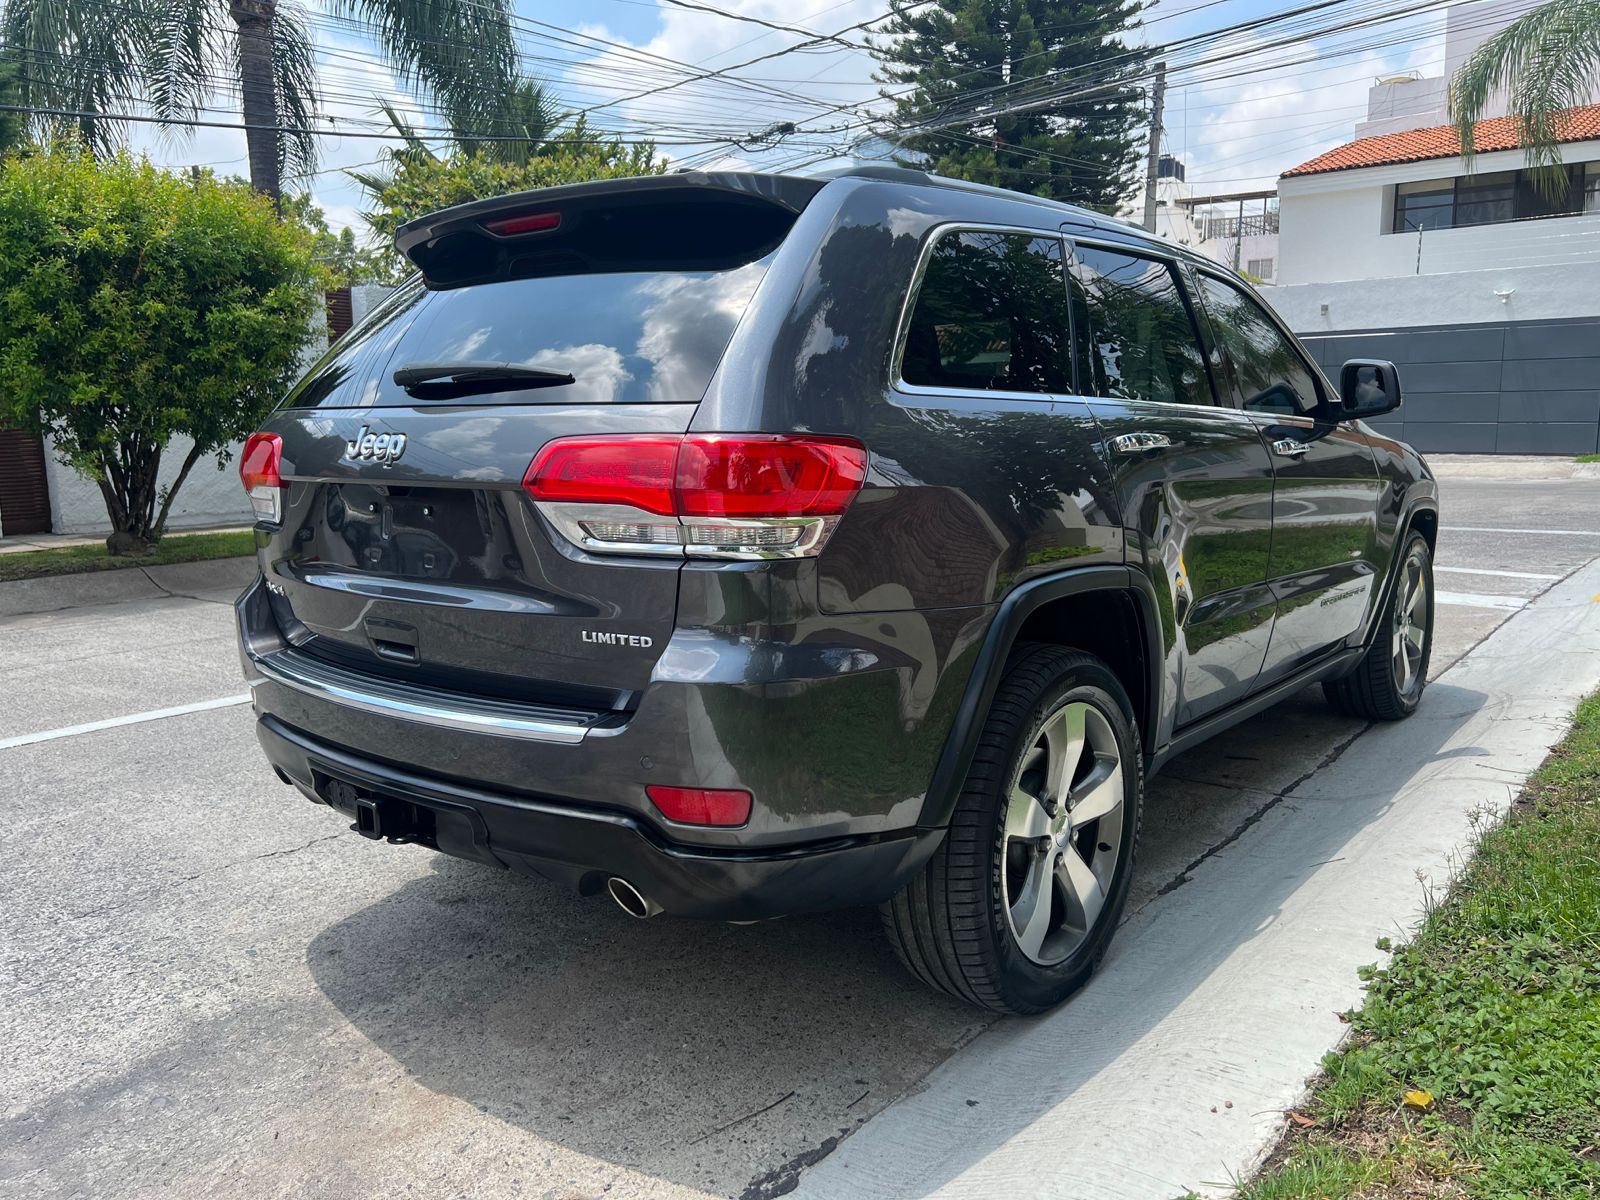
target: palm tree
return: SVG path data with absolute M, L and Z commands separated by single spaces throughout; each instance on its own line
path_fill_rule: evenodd
M 558 142 L 581 141 L 587 132 L 582 118 L 569 128 L 570 113 L 561 110 L 552 94 L 536 79 L 519 75 L 504 90 L 496 110 L 463 113 L 447 110 L 445 116 L 453 134 L 455 152 L 464 155 L 478 155 L 495 161 L 524 166 L 532 156 L 551 151 Z M 418 156 L 437 159 L 439 155 L 426 138 L 390 100 L 379 100 L 378 107 L 388 120 L 396 136 L 405 143 L 403 147 L 385 147 L 384 154 L 391 159 Z M 347 173 L 361 181 L 364 173 L 352 170 Z
M 1483 115 L 1493 97 L 1503 89 L 1509 97 L 1509 110 L 1521 128 L 1526 159 L 1539 188 L 1549 199 L 1557 199 L 1569 186 L 1559 150 L 1562 112 L 1593 99 L 1600 66 L 1600 0 L 1550 0 L 1509 23 L 1477 48 L 1458 71 L 1450 85 L 1449 107 L 1460 137 L 1463 157 L 1470 165 L 1474 152 L 1473 126 Z
M 313 171 L 318 147 L 310 126 L 318 107 L 314 47 L 302 7 L 288 0 L 2 0 L 0 44 L 22 64 L 19 85 L 24 104 L 43 111 L 34 122 L 38 132 L 72 125 L 92 149 L 105 150 L 120 140 L 124 123 L 115 116 L 147 101 L 159 119 L 177 126 L 196 119 L 213 93 L 237 94 L 244 122 L 251 182 L 277 200 L 284 168 Z M 510 0 L 327 0 L 331 14 L 360 19 L 376 27 L 379 45 L 400 79 L 433 95 L 456 129 L 482 128 L 503 118 L 515 78 L 516 51 L 510 24 Z

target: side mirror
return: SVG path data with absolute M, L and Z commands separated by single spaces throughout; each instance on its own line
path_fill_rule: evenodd
M 1366 419 L 1397 410 L 1402 404 L 1402 391 L 1397 368 L 1392 362 L 1381 360 L 1352 359 L 1344 362 L 1340 372 L 1340 412 L 1336 415 L 1339 420 Z

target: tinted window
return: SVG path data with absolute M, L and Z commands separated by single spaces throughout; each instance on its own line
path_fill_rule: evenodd
M 768 263 L 764 260 L 726 271 L 646 272 L 544 276 L 430 291 L 417 280 L 407 283 L 355 330 L 335 345 L 286 402 L 291 407 L 407 405 L 417 403 L 392 381 L 393 370 L 403 365 L 466 362 L 508 363 L 563 371 L 576 377 L 572 385 L 498 394 L 516 404 L 698 403 Z M 474 397 L 473 403 L 493 402 L 492 396 Z
M 1069 328 L 1060 242 L 1055 239 L 1016 234 L 973 231 L 942 236 L 933 249 L 915 302 L 903 357 L 902 378 L 912 385 L 1063 394 L 1072 391 L 1068 364 Z
M 1400 184 L 1396 189 L 1393 231 L 1399 233 L 1451 227 L 1454 219 L 1454 185 L 1452 180 L 1439 182 L 1432 181 Z
M 1122 252 L 1081 245 L 1076 248 L 1077 263 L 1073 273 L 1075 290 L 1087 315 L 1086 350 L 1096 392 L 1102 396 L 1151 401 L 1211 405 L 1213 398 L 1197 335 L 1170 264 Z
M 1253 298 L 1240 289 L 1203 273 L 1200 284 L 1215 335 L 1232 364 L 1244 408 L 1251 411 L 1287 415 L 1308 414 L 1318 406 L 1321 397 L 1313 374 L 1299 350 Z

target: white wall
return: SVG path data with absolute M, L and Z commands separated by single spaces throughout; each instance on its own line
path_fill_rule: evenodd
M 1600 214 L 1400 234 L 1391 233 L 1393 187 L 1402 182 L 1451 178 L 1466 173 L 1460 158 L 1287 177 L 1280 180 L 1280 284 L 1383 278 L 1473 269 L 1498 264 L 1536 265 L 1600 259 Z M 1479 155 L 1474 170 L 1480 174 L 1524 167 L 1523 152 L 1516 150 Z M 1600 140 L 1564 145 L 1562 158 L 1569 163 L 1600 161 Z
M 178 494 L 168 520 L 169 529 L 202 528 L 250 524 L 253 520 L 250 507 L 240 486 L 236 468 L 237 446 L 234 459 L 220 472 L 215 465 L 215 456 L 204 458 L 196 463 Z M 108 533 L 109 526 L 104 500 L 97 484 L 58 460 L 52 440 L 45 438 L 47 477 L 54 533 L 83 535 Z M 164 453 L 160 479 L 165 487 L 176 474 L 193 442 L 188 438 L 175 438 Z
M 1293 331 L 1303 335 L 1373 329 L 1392 330 L 1431 326 L 1600 316 L 1600 261 L 1553 266 L 1515 267 L 1371 280 L 1312 283 L 1259 289 Z

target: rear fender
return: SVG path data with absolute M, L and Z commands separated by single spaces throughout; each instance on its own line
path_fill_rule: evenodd
M 1087 566 L 1038 579 L 1017 588 L 1002 601 L 983 643 L 925 797 L 919 824 L 923 828 L 947 826 L 972 762 L 989 708 L 1007 669 L 1018 634 L 1030 616 L 1047 603 L 1092 592 L 1120 593 L 1131 598 L 1138 616 L 1144 651 L 1144 701 L 1136 717 L 1150 742 L 1149 731 L 1156 730 L 1162 701 L 1160 640 L 1156 604 L 1147 580 L 1138 572 L 1121 565 Z

